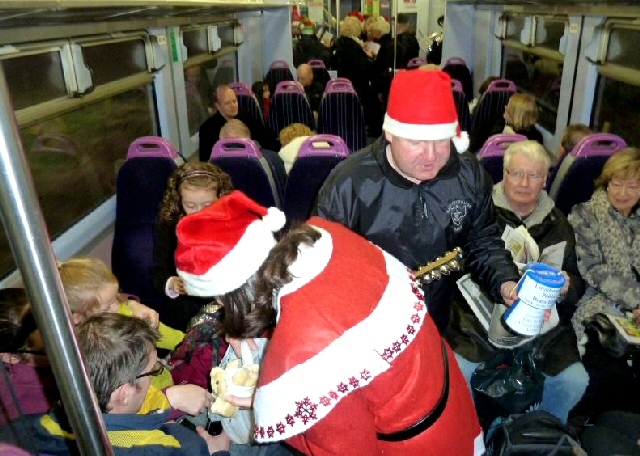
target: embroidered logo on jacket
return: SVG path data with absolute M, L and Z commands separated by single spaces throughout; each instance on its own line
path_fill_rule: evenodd
M 472 206 L 468 201 L 464 200 L 453 200 L 447 207 L 446 211 L 451 217 L 454 227 L 454 232 L 458 232 L 461 230 L 463 221 L 467 215 L 467 210 L 471 208 Z

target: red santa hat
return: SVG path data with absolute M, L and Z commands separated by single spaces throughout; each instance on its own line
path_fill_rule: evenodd
M 203 210 L 185 217 L 178 222 L 177 231 L 178 244 L 175 254 L 175 260 L 177 272 L 184 282 L 186 291 L 189 295 L 209 297 L 222 295 L 239 288 L 255 273 L 266 259 L 272 247 L 276 244 L 274 233 L 283 227 L 286 220 L 284 214 L 278 209 L 274 207 L 268 209 L 255 202 L 239 191 L 235 191 L 230 194 L 222 197 Z
M 467 132 L 461 131 L 458 121 L 458 117 L 453 97 L 450 78 L 448 74 L 442 71 L 409 70 L 411 71 L 400 71 L 394 78 L 391 85 L 387 109 L 383 125 L 383 130 L 395 136 L 413 140 L 440 140 L 450 138 L 459 153 L 467 150 L 469 145 L 469 138 Z

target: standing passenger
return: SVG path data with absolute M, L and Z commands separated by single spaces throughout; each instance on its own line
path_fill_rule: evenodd
M 261 368 L 259 385 L 255 395 L 256 439 L 260 442 L 286 441 L 297 449 L 309 455 L 481 455 L 484 450 L 482 435 L 468 390 L 450 349 L 441 339 L 424 303 L 424 298 L 412 274 L 402 263 L 341 225 L 317 218 L 289 232 L 277 243 L 273 234 L 285 224 L 284 214 L 276 208 L 264 208 L 236 191 L 197 214 L 185 217 L 177 227 L 179 243 L 175 259 L 189 294 L 218 295 L 225 308 L 225 333 L 232 338 L 251 338 L 275 328 Z
M 457 246 L 463 249 L 467 267 L 497 302 L 505 301 L 509 306 L 516 298 L 514 291 L 519 274 L 501 238 L 501 230 L 495 218 L 491 196 L 491 180 L 475 158 L 468 154 L 450 153 L 451 141 L 459 152 L 465 151 L 468 144 L 467 133 L 460 130 L 448 75 L 441 71 L 400 71 L 393 80 L 384 124 L 385 136 L 370 146 L 353 154 L 337 166 L 325 182 L 318 196 L 317 213 L 323 218 L 340 222 L 392 254 L 414 270 Z M 429 311 L 440 331 L 444 331 L 449 321 L 450 303 L 455 285 L 455 277 L 448 276 L 425 287 Z

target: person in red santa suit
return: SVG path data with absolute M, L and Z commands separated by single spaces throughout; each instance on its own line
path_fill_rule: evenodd
M 224 331 L 231 338 L 253 338 L 273 329 L 272 337 L 261 367 L 259 383 L 253 401 L 256 422 L 255 441 L 263 443 L 284 440 L 303 453 L 313 455 L 479 455 L 484 453 L 482 434 L 469 391 L 449 346 L 443 341 L 427 311 L 423 295 L 412 272 L 398 260 L 340 224 L 316 218 L 292 229 L 277 242 L 274 235 L 285 223 L 284 214 L 276 208 L 265 209 L 237 190 L 196 214 L 185 216 L 177 226 L 178 247 L 175 254 L 177 268 L 189 294 L 219 297 L 225 308 Z

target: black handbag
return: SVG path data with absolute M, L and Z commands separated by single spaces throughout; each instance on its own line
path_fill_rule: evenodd
M 582 449 L 577 439 L 559 419 L 545 411 L 533 411 L 525 414 L 509 416 L 501 423 L 488 440 L 486 456 L 587 456 L 586 452 Z

